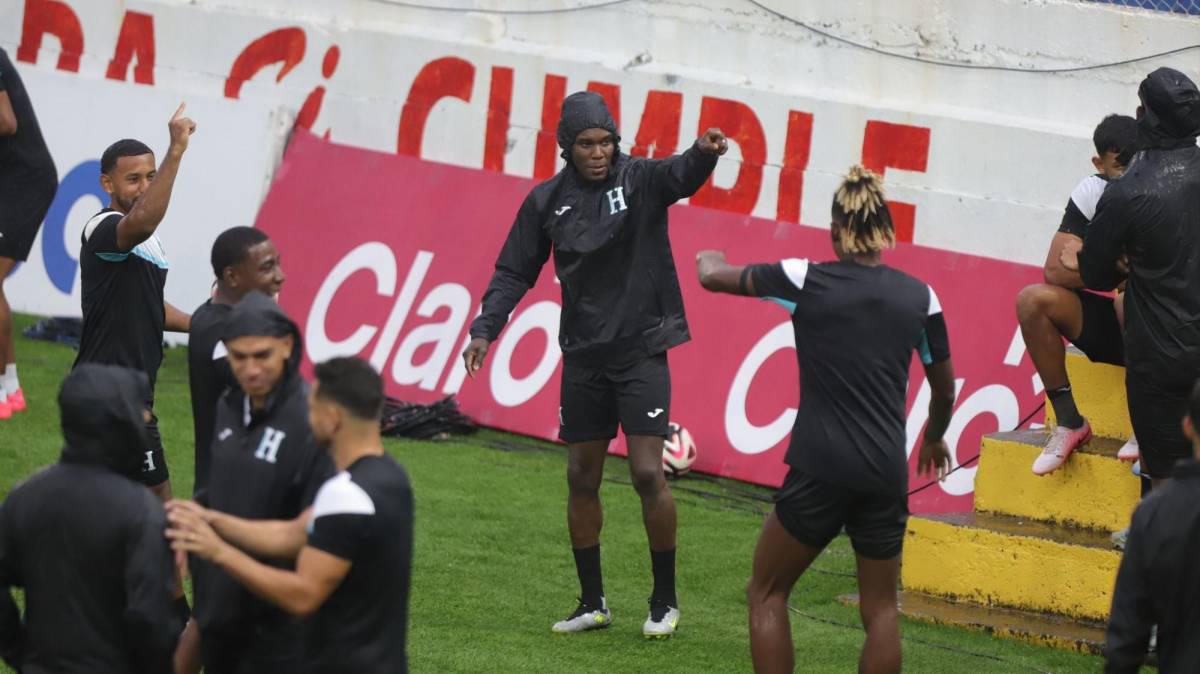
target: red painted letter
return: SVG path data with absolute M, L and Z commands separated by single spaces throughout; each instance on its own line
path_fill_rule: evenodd
M 66 4 L 57 0 L 26 0 L 21 41 L 17 53 L 17 60 L 29 63 L 35 63 L 44 35 L 49 34 L 59 39 L 60 47 L 57 69 L 72 72 L 78 72 L 82 53 L 84 48 L 84 41 L 81 23 L 72 9 Z
M 799 223 L 802 203 L 804 173 L 809 162 L 812 134 L 813 114 L 789 110 L 788 128 L 785 142 L 784 157 L 779 179 L 776 220 L 786 222 Z
M 620 86 L 615 84 L 600 82 L 589 82 L 587 90 L 591 92 L 599 94 L 604 100 L 611 114 L 618 129 L 618 136 L 620 133 L 621 126 L 620 105 Z
M 926 171 L 930 139 L 930 128 L 920 127 L 869 120 L 866 126 L 862 154 L 862 162 L 865 167 L 882 175 L 888 167 L 921 172 Z M 915 206 L 907 203 L 888 201 L 898 241 L 912 242 L 915 224 Z
M 742 156 L 738 176 L 734 185 L 727 189 L 715 187 L 711 178 L 690 200 L 691 204 L 739 213 L 749 214 L 756 204 L 761 186 L 763 169 L 766 157 L 766 144 L 764 132 L 759 121 L 751 108 L 744 103 L 725 99 L 703 97 L 697 134 L 703 133 L 710 127 L 720 128 L 730 140 L 736 142 Z
M 631 156 L 662 158 L 674 154 L 678 149 L 682 103 L 682 93 L 652 90 L 648 92 L 645 106 L 637 133 L 634 145 L 630 151 Z
M 427 63 L 418 74 L 411 87 L 406 101 L 402 109 L 397 140 L 397 153 L 420 157 L 423 134 L 428 117 L 434 105 L 443 98 L 451 97 L 470 102 L 476 68 L 469 62 L 457 57 L 444 57 Z
M 510 122 L 513 85 L 513 69 L 497 66 L 492 68 L 492 72 L 484 150 L 483 169 L 503 173 L 508 140 L 507 135 Z
M 109 64 L 106 75 L 108 79 L 123 81 L 127 78 L 129 64 L 135 55 L 137 59 L 133 74 L 135 83 L 154 85 L 155 43 L 154 23 L 152 15 L 131 11 L 127 11 L 123 20 L 113 58 Z
M 541 124 L 541 129 L 538 134 L 535 150 L 534 179 L 545 180 L 555 174 L 559 152 L 557 141 L 557 125 L 561 109 L 561 105 L 566 95 L 566 77 L 548 74 L 545 76 Z
M 302 104 L 295 121 L 295 127 L 310 130 L 318 117 L 326 91 L 325 86 L 319 85 L 308 95 Z M 322 63 L 322 74 L 325 79 L 329 79 L 335 71 L 340 59 L 340 48 L 333 44 L 327 50 Z M 331 129 L 327 129 L 323 137 L 328 141 Z
M 306 35 L 302 29 L 293 27 L 276 30 L 266 34 L 249 44 L 237 57 L 226 80 L 224 93 L 227 98 L 238 99 L 244 83 L 268 66 L 282 63 L 282 67 L 274 81 L 279 82 L 303 59 L 306 47 Z

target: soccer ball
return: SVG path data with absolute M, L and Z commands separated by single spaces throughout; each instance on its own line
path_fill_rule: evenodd
M 669 423 L 668 435 L 664 443 L 662 462 L 665 475 L 672 478 L 679 477 L 689 472 L 697 456 L 697 447 L 690 433 L 676 422 Z

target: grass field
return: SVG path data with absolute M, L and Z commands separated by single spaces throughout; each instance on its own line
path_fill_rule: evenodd
M 565 458 L 555 445 L 489 432 L 467 440 L 450 442 L 389 442 L 389 450 L 411 472 L 416 496 L 416 543 L 409 647 L 412 672 L 577 673 L 750 672 L 744 588 L 765 505 L 746 496 L 768 492 L 736 483 L 692 478 L 674 484 L 679 507 L 679 592 L 682 614 L 681 631 L 669 642 L 646 642 L 639 635 L 650 587 L 649 560 L 637 502 L 623 460 L 609 460 L 604 491 L 606 523 L 602 541 L 606 590 L 615 621 L 611 629 L 572 637 L 553 635 L 548 627 L 573 609 L 577 588 L 565 524 Z M 798 585 L 792 599 L 798 672 L 854 672 L 862 638 L 856 610 L 840 605 L 835 598 L 855 590 L 853 555 L 846 539 L 839 537 Z M 923 673 L 1098 672 L 1102 660 L 949 628 L 903 623 L 905 671 Z M 21 379 L 31 408 L 0 426 L 0 488 L 3 494 L 32 471 L 55 460 L 61 446 L 55 397 L 59 383 L 75 356 L 69 348 L 20 339 L 18 346 Z M 191 419 L 183 349 L 169 349 L 158 384 L 157 407 L 176 494 L 190 494 L 192 480 Z M 17 317 L 18 331 L 33 323 L 32 317 Z

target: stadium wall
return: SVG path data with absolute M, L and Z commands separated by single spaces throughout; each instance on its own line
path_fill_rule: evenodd
M 187 99 L 201 126 L 163 234 L 178 263 L 168 285 L 168 298 L 186 307 L 197 304 L 207 287 L 206 242 L 227 226 L 253 222 L 289 122 L 336 143 L 516 178 L 546 178 L 561 164 L 552 137 L 558 102 L 566 92 L 587 87 L 606 95 L 619 117 L 626 151 L 654 156 L 683 148 L 705 126 L 722 126 L 735 142 L 711 184 L 690 201 L 746 223 L 767 219 L 780 231 L 825 226 L 829 195 L 847 165 L 859 161 L 885 173 L 903 239 L 940 254 L 951 274 L 944 282 L 983 289 L 1001 269 L 974 262 L 983 257 L 1002 262 L 1007 274 L 1032 279 L 1071 187 L 1090 170 L 1090 129 L 1107 112 L 1134 110 L 1138 80 L 1162 63 L 1194 70 L 1195 52 L 1129 65 L 1067 73 L 1026 72 L 1115 62 L 1194 43 L 1198 23 L 1192 18 L 1071 0 L 893 0 L 799 3 L 782 0 L 632 1 L 597 9 L 528 15 L 504 15 L 416 9 L 385 0 L 133 0 L 0 0 L 0 43 L 14 55 L 35 99 L 64 182 L 115 137 L 134 134 L 156 144 L 176 99 Z M 1007 419 L 1010 407 L 1041 393 L 1015 331 L 1010 297 L 965 306 L 960 324 L 992 324 L 999 347 L 956 340 L 956 360 L 967 364 L 960 418 L 959 459 L 974 456 L 979 435 Z M 59 190 L 63 226 L 44 228 L 65 241 L 37 244 L 43 250 L 64 250 L 67 258 L 28 265 L 13 277 L 19 310 L 77 311 L 78 287 L 61 268 L 79 248 L 72 227 L 98 206 L 83 188 Z M 437 226 L 405 220 L 412 204 L 396 201 L 370 223 L 290 222 L 295 231 L 334 227 L 365 243 L 382 221 L 397 227 Z M 917 505 L 935 509 L 969 508 L 971 470 L 963 470 L 959 485 Z M 566 9 L 584 0 L 486 3 L 506 11 Z M 336 260 L 289 270 L 293 278 L 325 279 Z M 816 243 L 811 249 L 763 246 L 764 255 L 828 256 Z M 707 451 L 738 451 L 727 427 L 724 438 L 705 438 Z M 886 55 L 881 50 L 957 64 L 952 67 Z M 498 208 L 496 227 L 503 228 L 514 210 Z M 397 325 L 402 341 L 419 323 Z M 393 393 L 414 392 L 393 379 Z M 469 3 L 427 0 L 442 7 Z M 470 195 L 469 180 L 453 187 Z M 766 455 L 778 461 L 778 442 Z

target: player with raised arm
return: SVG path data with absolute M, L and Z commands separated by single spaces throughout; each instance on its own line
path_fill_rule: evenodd
M 154 153 L 143 143 L 130 139 L 120 140 L 108 147 L 102 155 L 100 182 L 111 203 L 87 222 L 82 230 L 80 259 L 83 321 L 80 349 L 75 364 L 92 363 L 119 365 L 141 371 L 149 377 L 151 399 L 145 402 L 153 411 L 153 392 L 162 359 L 163 331 L 188 332 L 190 317 L 165 301 L 164 290 L 169 267 L 164 248 L 156 233 L 167 211 L 178 170 L 197 124 L 183 115 L 185 107 L 182 103 L 169 121 L 170 145 L 161 163 L 156 169 Z M 171 497 L 169 473 L 156 416 L 148 425 L 150 444 L 145 448 L 142 479 L 164 502 Z
M 560 438 L 568 444 L 568 526 L 582 593 L 575 611 L 551 629 L 565 634 L 610 626 L 611 618 L 602 585 L 599 539 L 603 518 L 599 494 L 607 448 L 621 426 L 627 438 L 632 482 L 640 498 L 650 549 L 654 585 L 643 633 L 648 638 L 667 638 L 675 631 L 680 617 L 675 588 L 676 510 L 662 471 L 662 453 L 670 417 L 670 377 L 666 351 L 690 340 L 680 288 L 668 236 L 667 211 L 672 204 L 695 193 L 707 181 L 728 144 L 720 129 L 709 129 L 685 153 L 660 160 L 635 158 L 620 153 L 618 129 L 601 96 L 581 91 L 565 99 L 556 135 L 567 165 L 556 176 L 536 186 L 526 198 L 496 262 L 495 272 L 484 297 L 482 312 L 470 328 L 471 341 L 463 356 L 468 373 L 474 376 L 520 300 L 534 284 L 552 251 L 563 294 L 559 341 L 564 357 L 560 406 Z
M 878 175 L 855 165 L 837 192 L 832 207 L 832 242 L 838 261 L 818 263 L 792 258 L 773 264 L 731 266 L 720 251 L 704 251 L 696 258 L 701 285 L 712 292 L 772 298 L 791 306 L 802 395 L 786 458 L 789 471 L 757 543 L 748 591 L 751 650 L 756 673 L 793 672 L 794 660 L 787 601 L 795 582 L 844 526 L 857 555 L 861 615 L 867 635 L 858 670 L 867 673 L 900 672 L 901 653 L 897 616 L 897 585 L 907 518 L 908 461 L 906 448 L 905 397 L 913 351 L 920 355 L 931 389 L 929 420 L 919 454 L 919 471 L 944 477 L 952 461 L 943 436 L 950 420 L 956 391 L 946 327 L 936 292 L 924 282 L 881 263 L 881 251 L 894 245 L 895 233 Z

